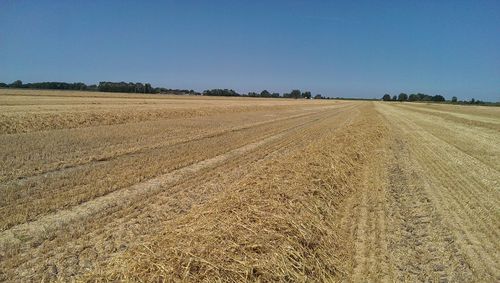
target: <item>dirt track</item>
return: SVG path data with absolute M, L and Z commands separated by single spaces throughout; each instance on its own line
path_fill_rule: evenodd
M 291 281 L 320 280 L 377 281 L 499 281 L 500 183 L 499 111 L 493 108 L 466 108 L 450 106 L 391 103 L 155 97 L 87 97 L 83 93 L 54 93 L 30 101 L 28 92 L 16 97 L 2 96 L 2 158 L 0 213 L 5 216 L 0 220 L 0 280 L 93 280 L 182 279 L 190 281 L 221 279 Z M 40 123 L 42 116 L 58 123 Z M 63 113 L 73 113 L 70 119 Z
M 500 174 L 497 168 L 499 159 L 498 148 L 499 132 L 495 130 L 500 124 L 500 116 L 489 117 L 489 125 L 470 123 L 481 119 L 482 109 L 476 109 L 475 115 L 467 114 L 472 120 L 464 120 L 459 107 L 447 106 L 447 111 L 432 112 L 422 105 L 396 104 L 379 104 L 375 107 L 385 117 L 390 129 L 387 144 L 381 147 L 376 161 L 369 168 L 364 178 L 364 186 L 345 203 L 344 211 L 346 218 L 343 223 L 353 239 L 355 255 L 352 270 L 353 281 L 426 281 L 430 279 L 435 281 L 472 282 L 482 281 L 493 282 L 500 280 L 500 266 L 498 236 L 500 229 Z M 461 119 L 449 119 L 461 115 Z M 486 108 L 485 112 L 492 111 Z

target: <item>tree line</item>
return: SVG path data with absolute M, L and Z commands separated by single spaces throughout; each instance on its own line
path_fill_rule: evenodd
M 24 83 L 20 80 L 17 80 L 10 84 L 2 83 L 0 81 L 0 88 L 16 88 L 37 89 L 60 90 L 73 90 L 90 91 L 113 92 L 138 93 L 158 93 L 181 94 L 200 94 L 193 90 L 179 89 L 171 89 L 158 87 L 154 88 L 149 83 L 117 82 L 111 82 L 103 81 L 96 85 L 96 84 L 87 85 L 81 82 L 72 83 L 60 82 L 52 82 Z
M 42 89 L 49 89 L 72 90 L 91 90 L 93 89 L 98 90 L 96 85 L 87 86 L 86 84 L 79 82 L 75 83 L 55 82 L 47 82 L 29 83 L 23 84 L 22 80 L 17 80 L 10 84 L 0 83 L 0 87 L 5 88 L 19 88 Z
M 313 97 L 310 91 L 306 91 L 302 92 L 301 90 L 295 89 L 288 93 L 281 94 L 276 92 L 269 92 L 268 90 L 264 90 L 259 93 L 255 92 L 249 92 L 246 94 L 241 94 L 231 89 L 212 89 L 203 91 L 203 95 L 210 96 L 236 96 L 251 97 L 274 98 L 292 98 L 297 99 L 301 98 L 306 99 L 326 99 L 321 94 L 317 94 Z
M 444 96 L 440 95 L 429 95 L 421 93 L 411 94 L 409 95 L 405 93 L 399 93 L 401 94 L 392 96 L 389 94 L 384 94 L 382 98 L 383 101 L 405 101 L 414 102 L 418 101 L 439 102 L 448 102 L 454 104 L 472 104 L 493 105 L 497 105 L 497 103 L 486 102 L 472 98 L 468 101 L 464 100 L 460 100 L 454 95 L 451 100 L 447 101 Z
M 392 98 L 390 94 L 384 94 L 382 98 L 383 101 L 427 101 L 440 102 L 444 102 L 445 98 L 441 95 L 435 95 L 433 96 L 421 93 L 413 94 L 400 93 L 397 97 L 396 95 L 392 96 Z
M 23 83 L 21 80 L 17 80 L 10 84 L 2 83 L 0 81 L 0 88 L 16 88 L 39 89 L 64 90 L 98 91 L 103 92 L 141 93 L 164 94 L 173 94 L 182 95 L 186 94 L 193 95 L 218 96 L 233 96 L 254 97 L 271 98 L 318 99 L 328 99 L 320 94 L 317 94 L 313 97 L 310 91 L 303 91 L 295 89 L 288 93 L 281 94 L 277 92 L 269 92 L 268 90 L 264 90 L 258 93 L 256 92 L 250 92 L 243 94 L 237 92 L 231 89 L 213 89 L 205 90 L 201 93 L 193 90 L 181 89 L 174 89 L 159 87 L 152 87 L 150 83 L 116 82 L 103 81 L 98 84 L 87 85 L 81 82 L 74 83 L 58 82 Z

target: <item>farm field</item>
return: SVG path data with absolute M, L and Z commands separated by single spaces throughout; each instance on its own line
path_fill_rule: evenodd
M 0 281 L 206 281 L 423 281 L 500 282 L 500 108 L 416 103 L 207 97 L 2 89 L 0 95 Z

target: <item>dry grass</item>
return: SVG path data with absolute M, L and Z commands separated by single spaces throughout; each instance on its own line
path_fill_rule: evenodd
M 500 116 L 495 108 L 416 104 L 229 98 L 112 94 L 52 91 L 1 90 L 0 98 L 0 215 L 0 281 L 234 281 L 498 281 L 499 276 L 499 187 L 500 149 L 498 145 Z
M 110 223 L 91 217 L 96 214 L 108 214 L 114 211 L 120 212 L 128 209 L 127 204 L 114 205 L 103 211 L 97 211 L 88 217 L 80 218 L 70 226 L 89 225 L 83 236 L 64 232 L 67 226 L 61 226 L 68 212 L 114 191 L 120 191 L 151 178 L 221 155 L 227 152 L 275 135 L 276 142 L 263 146 L 247 157 L 268 158 L 276 152 L 293 149 L 311 142 L 311 131 L 319 133 L 328 126 L 327 121 L 340 121 L 327 117 L 342 112 L 346 106 L 353 108 L 351 104 L 266 100 L 267 105 L 262 107 L 263 100 L 215 99 L 216 103 L 209 99 L 175 99 L 167 97 L 173 103 L 190 104 L 193 108 L 213 103 L 218 114 L 187 119 L 162 119 L 142 122 L 88 127 L 1 135 L 14 152 L 2 151 L 5 171 L 1 189 L 4 196 L 0 208 L 6 217 L 2 219 L 3 230 L 2 241 L 14 237 L 17 242 L 16 246 L 2 244 L 6 250 L 2 251 L 3 256 L 9 258 L 3 262 L 10 269 L 27 262 L 22 251 L 26 246 L 37 247 L 32 254 L 60 240 L 68 246 L 68 240 L 73 238 L 82 239 L 88 231 L 99 231 L 97 227 Z M 221 104 L 238 109 L 238 104 L 259 109 L 248 112 L 220 111 Z M 206 190 L 199 195 L 191 195 L 185 202 L 191 202 L 208 197 Z M 66 105 L 71 103 L 66 101 L 62 106 L 56 106 L 55 112 L 64 113 Z M 228 170 L 233 171 L 244 163 L 234 163 Z M 33 226 L 40 225 L 53 228 L 39 230 Z M 193 184 L 186 190 L 194 191 L 198 184 Z M 149 197 L 143 196 L 147 199 L 136 199 L 148 203 Z M 123 219 L 128 219 L 130 214 L 122 214 Z M 167 195 L 165 188 L 161 188 L 161 193 Z M 154 231 L 150 227 L 143 230 Z M 29 106 L 28 110 L 37 107 Z M 44 270 L 39 275 L 48 272 Z M 39 151 L 38 155 L 31 154 Z
M 282 99 L 278 100 L 260 99 L 210 97 L 194 96 L 144 95 L 78 92 L 67 91 L 28 91 L 0 89 L 0 133 L 7 134 L 23 133 L 59 129 L 67 129 L 131 123 L 179 118 L 204 117 L 226 113 L 264 112 L 292 110 L 305 106 L 301 101 Z M 310 101 L 307 106 L 311 107 L 326 105 L 321 101 Z
M 497 240 L 500 233 L 500 175 L 499 171 L 500 149 L 498 143 L 500 132 L 482 124 L 473 124 L 459 120 L 452 120 L 440 116 L 441 113 L 432 114 L 415 111 L 410 107 L 380 105 L 379 109 L 389 120 L 402 148 L 395 154 L 404 156 L 403 161 L 397 161 L 402 171 L 410 176 L 406 185 L 420 195 L 418 201 L 413 201 L 408 214 L 414 214 L 419 220 L 409 219 L 418 225 L 414 226 L 411 234 L 415 242 L 420 242 L 420 257 L 447 258 L 459 259 L 454 265 L 452 260 L 436 263 L 434 270 L 440 277 L 460 281 L 482 281 L 489 282 L 498 281 L 500 274 L 500 245 Z M 433 231 L 423 227 L 422 223 L 438 222 Z M 431 236 L 440 233 L 444 236 L 439 244 L 439 237 Z M 453 111 L 453 106 L 448 106 L 442 110 Z M 456 107 L 456 112 L 461 113 L 463 107 Z M 467 109 L 469 116 L 475 113 Z M 500 114 L 495 119 L 500 122 Z M 451 269 L 459 270 L 446 273 Z M 404 225 L 408 227 L 408 220 Z M 482 109 L 478 107 L 474 111 Z M 476 121 L 482 118 L 476 117 Z
M 188 214 L 167 224 L 160 233 L 153 235 L 125 254 L 113 260 L 106 269 L 97 271 L 85 279 L 148 281 L 168 280 L 205 281 L 256 281 L 323 281 L 344 278 L 347 271 L 340 269 L 347 257 L 344 240 L 337 235 L 336 208 L 355 187 L 356 176 L 370 152 L 383 136 L 383 125 L 365 116 L 357 119 L 349 127 L 338 131 L 329 131 L 326 127 L 320 137 L 304 149 L 276 160 L 271 160 L 227 189 L 209 203 L 192 209 Z
M 159 119 L 142 122 L 129 122 L 123 125 L 121 120 L 116 120 L 114 125 L 2 135 L 0 168 L 2 168 L 0 190 L 3 196 L 0 202 L 0 213 L 7 216 L 0 220 L 0 231 L 22 223 L 35 220 L 42 215 L 73 206 L 153 177 L 214 156 L 294 126 L 307 116 L 316 115 L 324 110 L 325 105 L 316 105 L 316 110 L 310 111 L 304 110 L 301 104 L 285 102 L 289 107 L 280 111 L 271 103 L 267 109 L 260 106 L 261 101 L 251 102 L 232 101 L 224 102 L 218 99 L 209 118 L 204 115 L 187 119 Z M 182 107 L 196 108 L 207 104 L 204 99 L 179 99 L 185 102 Z M 239 105 L 247 103 L 247 108 L 260 107 L 252 112 L 232 113 L 241 110 Z M 66 111 L 65 106 L 57 106 L 53 113 L 64 116 Z M 176 105 L 178 99 L 166 96 L 165 100 Z M 143 110 L 129 111 L 127 115 L 134 116 Z M 22 123 L 27 120 L 22 117 L 15 118 Z M 120 104 L 123 98 L 119 97 L 116 103 Z M 100 100 L 99 99 L 86 97 L 87 100 Z M 284 102 L 277 101 L 278 106 Z M 169 112 L 169 106 L 164 111 Z

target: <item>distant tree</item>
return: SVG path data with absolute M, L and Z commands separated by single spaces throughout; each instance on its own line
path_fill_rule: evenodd
M 49 89 L 68 90 L 87 90 L 87 86 L 84 83 L 80 82 L 75 83 L 57 82 L 39 82 L 37 83 L 33 83 L 21 84 L 23 88 L 40 89 Z
M 291 98 L 292 97 L 290 93 L 284 93 L 283 96 L 285 98 Z
M 458 98 L 455 96 L 453 96 L 451 100 L 452 103 L 457 103 L 458 102 Z
M 420 93 L 418 94 L 420 99 L 418 100 L 425 101 L 438 101 L 440 100 L 440 96 L 433 96 L 425 94 Z
M 407 101 L 408 99 L 408 95 L 405 93 L 400 93 L 398 97 L 398 100 L 401 101 Z
M 290 94 L 291 98 L 293 98 L 297 99 L 301 97 L 301 91 L 299 90 L 292 90 Z
M 274 92 L 270 95 L 275 98 L 279 98 L 280 96 L 280 94 L 276 92 Z
M 271 97 L 271 93 L 266 90 L 263 90 L 260 94 L 261 97 Z
M 390 101 L 391 99 L 391 98 L 390 94 L 384 94 L 382 98 L 383 101 Z
M 470 104 L 474 104 L 475 103 L 475 99 L 473 98 L 471 98 L 470 103 Z
M 173 89 L 157 87 L 151 89 L 151 93 L 169 94 L 180 95 L 187 95 L 185 94 L 194 95 L 200 95 L 202 94 L 193 90 L 181 89 Z
M 114 92 L 137 93 L 153 93 L 160 89 L 155 89 L 148 83 L 144 84 L 140 83 L 126 82 L 111 82 L 101 81 L 97 87 L 98 91 L 109 92 Z
M 310 99 L 312 96 L 311 92 L 310 91 L 306 91 L 301 94 L 302 98 Z
M 15 81 L 9 85 L 9 87 L 14 88 L 20 88 L 24 85 L 23 84 L 21 80 L 17 80 Z
M 314 97 L 314 99 L 323 99 L 322 95 L 320 94 L 316 94 Z
M 419 99 L 417 94 L 410 94 L 408 98 L 408 101 L 418 101 Z
M 438 102 L 444 102 L 445 100 L 445 98 L 441 95 L 436 95 L 432 97 L 431 100 L 431 101 Z
M 392 101 L 397 101 L 398 99 L 396 95 L 395 94 L 392 98 Z
M 205 90 L 203 93 L 203 95 L 210 96 L 240 96 L 240 94 L 231 89 L 214 89 L 210 90 Z
M 0 88 L 5 88 L 9 86 L 5 83 L 0 82 Z
M 259 97 L 260 95 L 258 93 L 254 92 L 249 92 L 248 95 L 250 97 Z
M 141 83 L 135 83 L 134 88 L 134 92 L 137 93 L 145 93 L 145 86 Z

